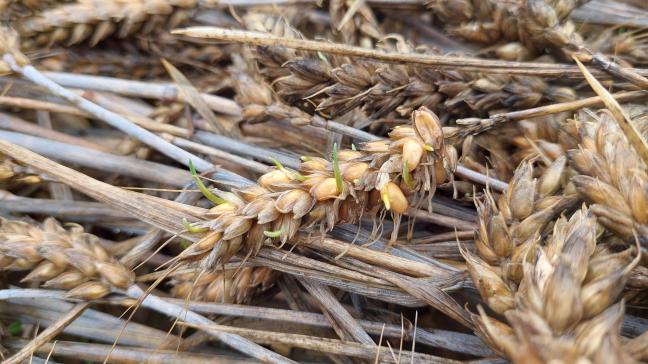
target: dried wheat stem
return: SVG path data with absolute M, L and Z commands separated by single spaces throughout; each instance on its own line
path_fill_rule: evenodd
M 332 339 L 296 334 L 271 332 L 271 331 L 254 330 L 229 326 L 210 324 L 206 325 L 200 324 L 188 324 L 187 326 L 205 330 L 211 328 L 239 334 L 248 337 L 252 340 L 265 344 L 280 343 L 305 349 L 338 354 L 370 360 L 374 360 L 376 356 L 376 352 L 379 348 L 375 345 L 370 345 Z M 422 362 L 438 364 L 456 364 L 461 363 L 458 361 L 434 356 L 429 354 L 402 352 L 402 359 L 405 361 L 418 362 L 419 359 Z M 383 349 L 379 353 L 380 362 L 391 363 L 399 363 L 388 351 Z
M 111 154 L 67 143 L 63 143 L 49 139 L 35 137 L 18 133 L 0 131 L 0 139 L 20 145 L 40 154 L 62 161 L 111 172 L 155 182 L 159 182 L 171 186 L 181 187 L 191 180 L 191 175 L 185 171 L 178 168 L 139 159 Z
M 33 354 L 40 347 L 52 339 L 80 315 L 82 314 L 89 305 L 88 303 L 79 303 L 71 310 L 60 318 L 52 325 L 40 333 L 35 338 L 25 345 L 15 354 L 3 362 L 6 364 L 17 364 L 21 363 Z
M 185 96 L 180 92 L 177 85 L 165 83 L 155 83 L 129 80 L 111 77 L 96 76 L 76 74 L 61 72 L 44 72 L 43 74 L 48 78 L 65 87 L 108 92 L 130 96 L 155 99 L 167 101 L 181 101 L 186 102 Z M 202 97 L 212 110 L 229 115 L 239 115 L 241 111 L 240 106 L 233 100 L 218 96 L 205 93 L 201 93 Z
M 194 37 L 241 43 L 259 46 L 283 47 L 306 51 L 330 53 L 339 55 L 366 58 L 392 63 L 403 63 L 450 68 L 459 70 L 516 75 L 583 78 L 577 67 L 568 65 L 544 63 L 502 61 L 462 57 L 413 54 L 403 53 L 390 53 L 333 43 L 274 36 L 266 33 L 238 30 L 232 30 L 214 27 L 191 27 L 189 28 L 175 30 L 171 33 Z M 631 69 L 639 75 L 648 75 L 648 71 L 640 69 Z M 606 73 L 598 71 L 593 74 L 601 80 L 606 77 Z
M 444 132 L 447 138 L 451 140 L 459 140 L 471 135 L 476 135 L 508 122 L 523 120 L 570 111 L 575 111 L 586 108 L 604 105 L 603 97 L 595 96 L 584 99 L 559 103 L 523 110 L 497 114 L 493 115 L 486 119 L 472 118 L 458 119 L 456 122 L 459 126 L 455 128 L 451 127 L 445 127 Z M 635 101 L 645 99 L 648 95 L 647 91 L 631 91 L 629 92 L 621 92 L 610 95 L 618 102 L 622 102 Z
M 123 344 L 123 336 L 119 346 L 112 347 L 112 345 L 58 340 L 54 343 L 46 343 L 36 352 L 41 355 L 51 355 L 73 361 L 83 360 L 100 363 L 110 354 L 110 363 L 119 364 L 128 364 L 145 362 L 149 364 L 210 364 L 216 361 L 220 364 L 252 364 L 257 362 L 246 358 L 234 358 L 230 355 L 221 355 L 184 352 L 180 353 L 176 350 L 162 350 L 158 348 L 145 348 Z M 28 341 L 13 338 L 6 341 L 7 347 L 16 349 L 24 346 Z M 39 362 L 34 358 L 33 364 L 42 364 L 46 363 L 55 364 L 52 360 Z
M 235 333 L 230 333 L 223 330 L 219 327 L 208 327 L 214 323 L 203 316 L 187 310 L 180 306 L 169 303 L 151 294 L 147 294 L 135 285 L 131 285 L 127 291 L 127 295 L 136 299 L 141 300 L 141 305 L 151 309 L 179 319 L 182 322 L 201 326 L 201 329 L 229 346 L 261 361 L 271 363 L 279 363 L 283 364 L 295 362 L 260 346 L 242 337 Z
M 28 134 L 73 145 L 103 152 L 110 152 L 110 149 L 102 145 L 91 142 L 83 138 L 73 136 L 42 127 L 11 115 L 0 112 L 0 128 L 8 130 Z
M 190 161 L 194 162 L 199 170 L 206 171 L 214 168 L 212 164 L 184 150 L 169 143 L 162 138 L 148 131 L 119 115 L 89 101 L 60 86 L 46 77 L 31 65 L 21 65 L 17 63 L 14 57 L 9 54 L 5 54 L 2 59 L 8 63 L 13 71 L 18 73 L 33 82 L 46 88 L 52 93 L 65 99 L 71 103 L 129 135 L 139 140 L 184 165 L 188 165 Z

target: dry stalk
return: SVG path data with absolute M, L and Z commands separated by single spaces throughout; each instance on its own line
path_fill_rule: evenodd
M 75 105 L 80 109 L 87 112 L 148 145 L 185 165 L 191 161 L 195 162 L 198 169 L 204 171 L 215 168 L 212 164 L 168 142 L 159 136 L 148 131 L 128 120 L 122 116 L 104 108 L 62 87 L 48 78 L 31 65 L 28 59 L 18 48 L 18 35 L 11 29 L 0 27 L 0 53 L 3 57 L 0 61 L 0 72 L 15 72 L 35 83 L 46 88 L 52 93 Z
M 148 0 L 89 0 L 78 3 L 62 5 L 52 9 L 44 11 L 32 17 L 17 22 L 18 29 L 23 39 L 22 47 L 31 48 L 61 44 L 69 46 L 86 41 L 93 46 L 112 35 L 123 38 L 136 34 L 144 35 L 156 32 L 161 28 L 171 29 L 185 22 L 190 16 L 190 12 L 197 4 L 197 0 L 174 0 L 170 1 Z
M 457 141 L 472 135 L 480 134 L 509 122 L 553 115 L 571 111 L 573 112 L 585 108 L 600 106 L 604 105 L 603 97 L 598 96 L 542 106 L 524 110 L 493 114 L 488 119 L 472 118 L 474 117 L 456 120 L 457 127 L 445 127 L 444 132 L 447 138 L 453 141 Z M 645 91 L 631 91 L 627 92 L 621 92 L 609 95 L 618 102 L 627 102 L 645 99 L 648 95 Z
M 39 282 L 42 286 L 67 290 L 67 296 L 72 298 L 93 299 L 105 296 L 114 288 L 126 289 L 134 283 L 134 273 L 113 258 L 101 245 L 97 237 L 84 232 L 80 225 L 72 225 L 67 231 L 52 218 L 46 220 L 40 227 L 26 222 L 7 220 L 0 220 L 0 258 L 2 269 L 9 270 L 29 271 L 28 275 L 23 278 L 22 282 Z
M 394 53 L 328 42 L 289 38 L 256 31 L 235 30 L 203 26 L 174 30 L 171 34 L 178 34 L 192 37 L 247 44 L 257 46 L 280 46 L 296 50 L 327 53 L 343 56 L 363 58 L 389 63 L 407 64 L 434 67 L 441 69 L 453 69 L 461 71 L 499 74 L 571 78 L 582 79 L 582 74 L 576 66 L 561 64 L 533 62 L 516 62 L 456 56 L 410 53 Z M 624 69 L 640 77 L 648 75 L 648 70 L 633 68 Z M 594 70 L 593 75 L 600 79 L 609 79 L 610 75 L 604 71 Z
M 75 320 L 79 316 L 80 316 L 89 305 L 88 303 L 80 303 L 72 307 L 74 308 L 64 315 L 52 325 L 47 328 L 31 341 L 25 345 L 14 355 L 2 362 L 6 364 L 17 364 L 23 362 L 42 346 L 59 334 L 64 328 Z
M 487 316 L 483 310 L 473 317 L 479 334 L 497 350 L 516 363 L 577 362 L 625 363 L 633 361 L 622 349 L 620 331 L 624 310 L 624 302 L 617 302 L 632 270 L 638 263 L 641 256 L 633 248 L 617 253 L 609 242 L 603 241 L 597 245 L 597 225 L 592 212 L 583 207 L 568 219 L 562 217 L 556 221 L 552 236 L 546 239 L 542 248 L 533 249 L 529 260 L 522 264 L 523 276 L 517 291 L 498 311 L 506 316 L 508 325 Z M 479 274 L 480 284 L 495 285 L 492 274 Z M 481 265 L 478 261 L 469 262 L 477 270 Z

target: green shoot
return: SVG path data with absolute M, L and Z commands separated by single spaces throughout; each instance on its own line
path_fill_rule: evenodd
M 192 233 L 201 233 L 205 232 L 209 230 L 207 227 L 195 227 L 185 218 L 182 219 L 182 224 L 187 231 L 187 232 Z
M 333 167 L 336 183 L 337 190 L 341 193 L 343 190 L 343 183 L 339 165 L 338 158 L 338 147 L 337 143 L 334 143 L 332 155 L 332 161 Z
M 11 324 L 7 326 L 7 330 L 10 335 L 13 336 L 17 336 L 21 335 L 23 330 L 22 323 L 19 321 L 15 321 L 11 323 Z
M 184 250 L 186 250 L 188 248 L 192 245 L 188 240 L 184 239 L 183 238 L 180 242 L 180 247 Z
M 275 165 L 279 170 L 284 170 L 285 168 L 276 158 L 272 157 L 270 157 L 270 158 Z
M 272 157 L 269 159 L 271 159 L 277 168 L 285 173 L 289 173 L 289 176 L 301 182 L 305 181 L 307 178 L 299 173 L 295 171 L 287 171 L 283 165 L 276 159 Z M 303 158 L 309 158 L 307 157 L 302 157 L 302 161 L 307 161 Z
M 214 204 L 219 205 L 225 203 L 226 201 L 212 193 L 204 184 L 198 175 L 193 164 L 191 160 L 189 162 L 189 167 L 191 174 L 195 181 L 198 188 L 203 195 Z
M 403 168 L 402 172 L 403 180 L 407 186 L 411 189 L 415 188 L 414 187 L 414 183 L 411 178 L 409 170 L 409 166 L 407 160 L 404 160 L 403 164 Z
M 280 230 L 272 231 L 267 231 L 269 230 L 264 231 L 264 235 L 267 237 L 272 238 L 276 238 L 280 237 L 283 231 L 281 228 Z

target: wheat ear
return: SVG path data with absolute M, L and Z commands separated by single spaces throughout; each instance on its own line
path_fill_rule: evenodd
M 624 310 L 623 301 L 618 301 L 633 268 L 638 264 L 640 256 L 634 248 L 622 253 L 615 253 L 605 241 L 597 243 L 597 224 L 592 212 L 584 208 L 571 215 L 569 220 L 563 217 L 556 222 L 552 236 L 546 239 L 542 248 L 538 249 L 532 260 L 524 264 L 524 275 L 514 299 L 514 305 L 504 312 L 508 325 L 487 316 L 484 311 L 474 317 L 478 333 L 508 358 L 517 363 L 578 362 L 605 362 L 624 363 L 633 361 L 622 349 L 620 331 Z
M 76 298 L 93 299 L 103 297 L 114 289 L 126 289 L 134 283 L 135 274 L 116 260 L 101 245 L 98 238 L 84 232 L 80 225 L 72 225 L 66 230 L 51 217 L 39 226 L 25 222 L 2 219 L 0 223 L 0 265 L 2 269 L 11 270 L 29 271 L 28 275 L 23 278 L 22 282 L 39 282 L 42 286 L 67 290 L 67 296 Z
M 197 4 L 197 0 L 173 0 L 169 1 L 151 0 L 89 0 L 82 2 L 62 5 L 42 12 L 32 17 L 17 22 L 17 26 L 25 48 L 32 48 L 42 46 L 50 46 L 54 44 L 73 45 L 86 41 L 93 46 L 110 36 L 115 35 L 120 38 L 124 38 L 136 33 L 143 35 L 158 31 L 160 27 L 171 29 L 183 23 L 189 18 L 190 12 Z
M 413 205 L 431 197 L 437 184 L 442 183 L 451 175 L 456 163 L 456 153 L 453 148 L 444 144 L 440 123 L 435 114 L 425 110 L 418 110 L 412 114 L 412 125 L 395 128 L 390 134 L 390 139 L 364 143 L 355 150 L 334 150 L 331 160 L 317 157 L 303 157 L 299 171 L 293 171 L 279 164 L 276 169 L 261 176 L 256 185 L 232 193 L 222 194 L 225 199 L 215 196 L 209 198 L 217 204 L 210 212 L 212 220 L 191 227 L 200 230 L 208 230 L 206 236 L 187 250 L 186 257 L 201 258 L 206 268 L 212 268 L 218 263 L 227 261 L 242 249 L 248 254 L 256 254 L 266 240 L 287 243 L 300 229 L 319 226 L 320 233 L 329 231 L 340 222 L 355 223 L 365 215 L 384 220 L 386 213 L 391 213 L 396 225 L 391 237 L 395 240 L 401 216 Z

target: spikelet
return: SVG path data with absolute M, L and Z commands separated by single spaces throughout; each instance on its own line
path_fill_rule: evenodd
M 195 226 L 207 228 L 211 231 L 199 242 L 187 250 L 186 256 L 203 258 L 203 268 L 212 269 L 216 263 L 225 262 L 241 250 L 249 254 L 256 254 L 266 240 L 277 241 L 282 245 L 290 241 L 301 228 L 318 228 L 321 233 L 329 231 L 338 223 L 355 223 L 365 214 L 374 218 L 384 218 L 386 211 L 391 213 L 397 225 L 400 218 L 414 202 L 430 198 L 436 185 L 445 182 L 455 169 L 452 147 L 444 145 L 439 119 L 427 110 L 418 110 L 412 114 L 412 125 L 396 127 L 390 134 L 390 139 L 365 143 L 356 150 L 335 150 L 331 160 L 315 157 L 304 157 L 298 172 L 279 165 L 277 169 L 260 176 L 257 185 L 237 191 L 235 195 L 229 195 L 228 202 L 215 207 L 209 212 L 213 219 Z M 392 232 L 392 240 L 396 240 L 397 228 Z
M 16 21 L 33 15 L 41 11 L 66 3 L 72 2 L 72 0 L 0 0 L 0 21 L 5 22 Z
M 583 198 L 592 204 L 592 210 L 600 223 L 623 239 L 630 242 L 634 240 L 632 230 L 636 229 L 642 242 L 648 240 L 648 171 L 644 163 L 627 141 L 626 137 L 608 113 L 604 112 L 595 115 L 582 113 L 565 127 L 565 134 L 572 138 L 568 154 L 570 163 L 579 174 L 571 178 L 577 191 Z
M 464 131 L 469 127 L 464 124 L 456 126 L 444 126 L 443 131 L 447 142 L 458 142 L 464 139 L 461 162 L 464 166 L 504 181 L 510 180 L 516 167 L 524 160 L 537 159 L 536 170 L 540 172 L 558 158 L 566 155 L 566 148 L 561 144 L 560 137 L 563 126 L 569 115 L 557 114 L 500 125 L 495 131 L 472 135 L 474 131 Z
M 68 46 L 87 41 L 92 46 L 114 34 L 119 38 L 124 38 L 136 33 L 142 35 L 157 31 L 160 27 L 173 28 L 187 20 L 190 16 L 190 12 L 197 4 L 197 0 L 174 0 L 170 1 L 154 0 L 86 0 L 77 3 L 62 5 L 16 23 L 23 40 L 23 48 L 32 48 L 60 44 Z
M 496 0 L 432 0 L 427 3 L 434 14 L 445 26 L 447 31 L 451 34 L 473 42 L 490 45 L 502 44 L 493 49 L 499 58 L 510 60 L 527 60 L 538 54 L 542 54 L 549 48 L 559 49 L 568 45 L 582 43 L 582 39 L 575 31 L 575 26 L 568 19 L 569 14 L 583 1 L 573 0 L 524 0 L 520 1 Z
M 273 286 L 278 275 L 277 272 L 265 267 L 246 267 L 238 271 L 232 270 L 222 271 L 216 270 L 201 274 L 196 271 L 179 274 L 174 276 L 170 282 L 172 286 L 171 293 L 174 297 L 209 302 L 239 303 L 237 304 L 249 303 L 253 297 L 257 294 L 267 290 Z
M 73 225 L 67 231 L 51 217 L 38 226 L 26 222 L 0 219 L 0 268 L 6 270 L 29 271 L 22 282 L 39 282 L 42 286 L 67 290 L 67 296 L 85 299 L 95 299 L 109 294 L 112 288 L 126 289 L 134 283 L 134 273 L 129 269 L 114 259 L 110 255 L 101 245 L 97 237 L 84 232 L 81 226 Z
M 523 267 L 525 263 L 533 261 L 541 237 L 557 215 L 569 208 L 577 201 L 574 197 L 561 195 L 565 181 L 566 157 L 561 157 L 552 163 L 538 179 L 534 178 L 533 164 L 529 161 L 525 161 L 517 168 L 508 188 L 496 201 L 490 192 L 486 193 L 483 199 L 476 202 L 479 219 L 479 226 L 475 240 L 478 256 L 464 249 L 462 251 L 470 274 L 476 287 L 480 292 L 484 300 L 493 311 L 503 314 L 514 307 L 514 296 L 524 276 Z
M 334 34 L 341 36 L 344 44 L 357 44 L 365 47 L 372 48 L 374 41 L 381 39 L 383 34 L 378 25 L 375 15 L 369 6 L 365 2 L 359 5 L 355 4 L 356 0 L 330 0 L 328 7 Z M 349 11 L 352 11 L 351 15 L 349 18 Z
M 546 363 L 550 362 L 571 363 L 583 362 L 618 363 L 632 362 L 632 358 L 622 350 L 620 332 L 625 304 L 619 298 L 633 268 L 638 264 L 640 256 L 634 248 L 629 248 L 620 260 L 620 254 L 611 252 L 606 241 L 597 243 L 597 224 L 591 211 L 583 207 L 568 219 L 562 217 L 556 222 L 552 234 L 532 258 L 523 264 L 524 274 L 515 296 L 514 305 L 504 312 L 508 325 L 490 318 L 483 312 L 474 316 L 478 334 L 515 363 Z
M 39 183 L 42 181 L 40 176 L 31 172 L 29 168 L 24 167 L 12 160 L 4 157 L 0 155 L 0 187 L 7 188 L 16 185 L 21 185 L 25 184 L 29 185 Z

